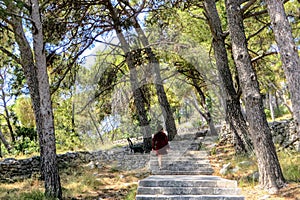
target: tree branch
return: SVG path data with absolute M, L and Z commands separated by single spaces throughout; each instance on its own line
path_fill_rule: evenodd
M 5 47 L 0 46 L 0 50 L 9 57 L 13 58 L 13 60 L 14 60 L 19 64 L 21 65 L 22 64 L 20 59 L 11 52 L 4 48 Z
M 242 7 L 241 12 L 243 13 L 253 5 L 257 0 L 250 0 Z M 244 2 L 240 2 L 243 3 L 247 1 L 242 1 Z
M 274 54 L 278 54 L 278 52 L 270 52 L 266 53 L 264 52 L 263 54 L 251 59 L 252 64 L 254 62 L 256 62 L 261 59 L 267 56 L 274 55 Z
M 251 35 L 248 36 L 247 41 L 253 37 L 255 37 L 257 35 L 262 31 L 269 26 L 270 26 L 270 23 L 266 24 L 262 27 L 256 32 Z

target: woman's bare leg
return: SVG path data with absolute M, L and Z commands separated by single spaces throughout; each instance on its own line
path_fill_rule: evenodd
M 162 155 L 158 154 L 158 161 L 159 167 L 161 170 L 162 166 Z

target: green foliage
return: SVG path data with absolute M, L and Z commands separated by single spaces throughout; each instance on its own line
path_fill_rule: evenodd
M 26 137 L 22 140 L 17 140 L 14 145 L 14 148 L 12 153 L 15 155 L 21 155 L 19 154 L 26 155 L 31 155 L 31 154 L 39 152 L 39 146 L 36 141 L 29 140 L 31 139 L 27 137 Z
M 43 192 L 38 190 L 33 191 L 28 193 L 21 193 L 19 198 L 17 199 L 24 200 L 30 200 L 28 199 L 33 200 L 54 200 L 54 198 L 50 199 L 51 198 L 47 198 L 45 197 Z
M 279 105 L 279 107 L 274 108 L 274 114 L 275 118 L 279 118 L 285 115 L 289 114 L 289 111 L 286 106 L 282 105 Z M 271 113 L 270 109 L 267 109 L 266 107 L 265 112 L 265 113 L 268 119 L 271 119 Z
M 31 140 L 37 140 L 37 133 L 35 129 L 33 128 L 23 127 L 17 126 L 16 129 L 16 136 L 22 139 L 25 139 L 26 137 L 30 139 Z
M 1 199 L 6 200 L 14 199 L 23 200 L 51 200 L 45 198 L 43 192 L 38 190 L 34 190 L 29 192 L 23 192 L 18 194 L 14 193 L 17 191 L 11 192 L 7 191 L 7 195 L 1 197 Z
M 216 147 L 213 147 L 210 151 L 210 155 L 216 155 L 217 151 Z
M 17 182 L 15 187 L 11 189 L 10 188 L 9 184 L 5 185 L 5 187 L 0 187 L 0 199 L 3 200 L 56 200 L 53 198 L 46 197 L 44 196 L 44 192 L 42 189 L 38 189 L 34 187 L 32 187 L 33 185 L 28 189 L 28 188 L 25 190 L 18 187 L 22 187 L 22 183 L 21 182 Z M 33 180 L 32 182 L 31 178 L 29 182 L 28 180 L 28 184 L 35 184 Z
M 126 195 L 124 200 L 131 200 L 135 199 L 137 189 L 137 185 L 134 185 L 129 191 L 127 195 Z
M 18 119 L 22 126 L 25 127 L 30 128 L 35 127 L 35 118 L 34 113 L 32 108 L 31 99 L 28 97 L 22 96 L 24 97 L 19 97 L 16 101 L 16 102 L 13 108 L 14 112 L 15 112 Z
M 18 155 L 22 154 L 25 155 L 29 155 L 33 153 L 37 153 L 39 150 L 39 146 L 37 140 L 37 133 L 35 129 L 33 128 L 21 127 L 17 126 L 16 129 L 16 140 L 14 146 L 13 153 L 14 155 Z

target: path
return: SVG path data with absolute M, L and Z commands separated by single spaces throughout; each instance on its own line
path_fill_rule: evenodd
M 162 162 L 163 166 L 162 170 L 159 170 L 158 165 L 157 158 L 153 152 L 151 152 L 150 165 L 151 176 L 139 181 L 139 185 L 137 191 L 136 200 L 201 200 L 244 200 L 244 197 L 240 195 L 240 190 L 237 186 L 237 182 L 236 181 L 224 179 L 220 177 L 212 175 L 213 170 L 207 157 L 207 152 L 204 150 L 199 150 L 199 143 L 208 142 L 210 138 L 208 137 L 205 138 L 201 137 L 194 139 L 195 135 L 193 134 L 184 134 L 186 135 L 177 136 L 170 144 L 171 149 L 167 155 L 163 157 Z

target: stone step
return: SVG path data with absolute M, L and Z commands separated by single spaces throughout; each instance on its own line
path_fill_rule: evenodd
M 173 170 L 175 171 L 169 170 L 163 170 L 165 169 L 159 170 L 160 169 L 155 169 L 151 171 L 151 174 L 156 175 L 212 175 L 213 173 L 213 169 L 211 168 L 202 168 L 202 169 L 186 171 Z
M 164 157 L 170 157 L 177 158 L 181 157 L 188 158 L 207 158 L 208 154 L 204 152 L 201 152 L 201 151 L 197 153 L 189 152 L 181 152 L 169 151 L 168 154 L 161 156 Z M 150 153 L 151 158 L 157 157 L 155 152 L 151 152 L 151 155 Z
M 184 165 L 180 166 L 176 165 L 166 166 L 165 169 L 171 171 L 195 171 L 205 169 L 211 168 L 211 166 L 206 164 L 207 165 Z
M 182 141 L 170 141 L 170 149 L 167 155 L 162 156 L 162 164 L 163 168 L 159 170 L 157 158 L 155 152 L 151 152 L 149 166 L 152 175 L 140 181 L 137 191 L 136 200 L 214 200 L 244 200 L 244 197 L 239 195 L 241 190 L 237 186 L 237 181 L 228 180 L 217 176 L 212 176 L 213 170 L 208 159 L 208 153 L 205 151 L 198 151 L 199 145 L 202 142 L 203 138 L 195 140 L 194 136 L 190 135 L 185 135 L 185 136 L 177 139 L 179 140 L 183 138 L 188 140 Z
M 170 159 L 163 161 L 163 164 L 167 166 L 168 165 L 176 165 L 174 164 L 181 165 L 188 165 L 193 164 L 191 165 L 200 164 L 209 164 L 210 162 L 210 161 L 206 159 L 207 160 L 202 159 L 204 160 L 194 160 L 192 161 L 188 159 L 180 158 L 182 159 L 174 159 L 176 160 Z M 150 165 L 154 165 L 152 166 L 158 165 L 158 160 L 156 159 L 154 160 L 150 160 Z
M 162 163 L 162 168 L 170 170 L 177 169 L 190 169 L 188 170 L 203 168 L 208 168 L 212 166 L 208 163 L 210 162 L 204 162 L 200 163 L 199 161 L 195 162 L 187 161 L 181 162 L 183 161 L 168 161 L 168 164 L 167 161 L 163 162 Z M 159 162 L 151 161 L 150 165 L 151 169 L 153 167 L 157 167 Z
M 235 195 L 136 195 L 136 200 L 244 200 L 244 198 L 243 196 Z
M 223 188 L 203 187 L 154 187 L 148 188 L 150 187 L 139 187 L 137 191 L 138 196 L 139 195 L 237 195 L 241 192 L 239 188 Z
M 187 157 L 182 156 L 178 157 L 170 156 L 162 156 L 162 160 L 166 162 L 171 161 L 190 161 L 192 164 L 192 162 L 196 162 L 200 161 L 203 162 L 208 160 L 208 158 L 206 157 L 201 157 L 197 158 L 195 157 L 191 157 L 185 156 Z M 158 159 L 156 155 L 155 157 L 150 157 L 150 161 L 156 161 Z
M 199 150 L 194 150 L 186 148 L 172 148 L 174 149 L 169 149 L 168 153 L 169 152 L 170 153 L 174 152 L 188 155 L 208 155 L 207 151 Z M 155 155 L 155 151 L 150 151 L 152 152 L 150 153 Z
M 217 176 L 213 176 L 197 175 L 192 176 L 188 175 L 154 175 L 156 176 L 151 175 L 151 176 L 139 181 L 139 186 L 146 187 L 213 187 L 232 188 L 237 187 L 237 182 L 232 180 L 225 179 Z

